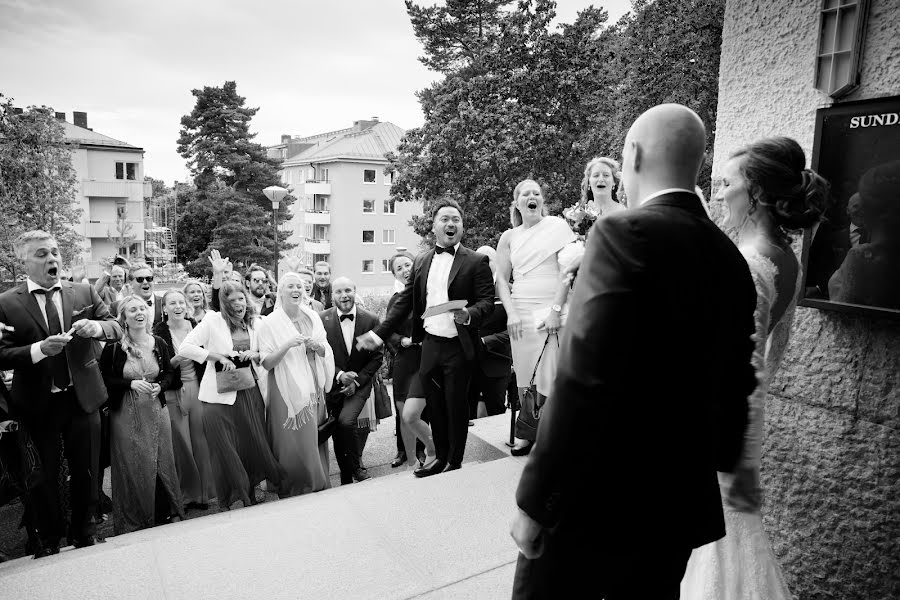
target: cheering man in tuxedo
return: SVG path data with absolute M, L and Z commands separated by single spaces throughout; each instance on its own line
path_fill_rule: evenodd
M 464 454 L 468 423 L 468 389 L 479 338 L 479 326 L 494 308 L 494 287 L 488 257 L 472 251 L 459 243 L 463 236 L 463 211 L 457 202 L 451 199 L 442 199 L 435 205 L 432 230 L 435 234 L 436 248 L 419 254 L 414 261 L 412 274 L 406 287 L 397 298 L 382 324 L 364 336 L 359 342 L 366 347 L 379 347 L 412 313 L 413 317 L 412 341 L 423 343 L 419 379 L 424 387 L 436 452 L 436 459 L 417 469 L 413 474 L 422 477 L 460 468 Z M 451 300 L 466 300 L 466 308 L 422 318 L 427 308 L 446 303 Z
M 58 479 L 61 438 L 70 471 L 71 518 L 69 534 L 77 548 L 97 543 L 90 517 L 95 512 L 99 453 L 99 408 L 108 398 L 98 364 L 99 340 L 115 341 L 121 337 L 121 330 L 92 286 L 59 280 L 60 256 L 57 242 L 45 231 L 31 231 L 20 236 L 15 246 L 29 279 L 0 295 L 0 321 L 8 326 L 0 340 L 0 369 L 14 369 L 11 397 L 11 416 L 25 425 L 32 436 L 41 460 L 43 480 L 37 497 L 38 529 L 42 547 L 36 552 L 35 558 L 59 552 L 59 540 L 66 535 L 66 526 L 59 493 Z
M 511 532 L 520 549 L 513 598 L 560 598 L 584 595 L 612 600 L 624 598 L 676 599 L 691 550 L 724 536 L 725 528 L 716 470 L 731 471 L 740 455 L 748 409 L 747 399 L 756 384 L 751 358 L 756 293 L 749 269 L 738 249 L 707 216 L 693 187 L 704 158 L 705 132 L 701 119 L 685 106 L 670 104 L 652 108 L 637 119 L 626 136 L 622 177 L 630 209 L 598 219 L 592 229 L 570 301 L 569 323 L 563 336 L 556 379 L 543 410 L 537 438 L 515 494 L 519 510 Z
M 382 365 L 383 353 L 381 348 L 361 349 L 356 347 L 355 338 L 379 325 L 378 317 L 355 305 L 356 285 L 347 277 L 338 277 L 331 285 L 334 306 L 320 313 L 329 343 L 334 355 L 336 377 L 327 401 L 330 413 L 336 417 L 337 425 L 333 438 L 335 454 L 340 468 L 342 485 L 370 478 L 360 463 L 361 451 L 357 430 L 357 420 L 372 390 L 373 378 Z
M 154 293 L 154 275 L 152 269 L 146 264 L 141 263 L 132 266 L 131 272 L 129 278 L 131 285 L 131 293 L 142 298 L 146 302 L 151 310 L 153 320 L 153 324 L 160 323 L 163 319 L 162 303 L 156 297 Z M 118 309 L 124 300 L 120 300 L 110 306 L 110 311 L 114 317 L 118 316 Z

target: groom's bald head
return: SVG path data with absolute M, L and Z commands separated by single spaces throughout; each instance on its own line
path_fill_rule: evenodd
M 678 104 L 664 104 L 653 107 L 638 117 L 627 134 L 623 151 L 623 172 L 622 177 L 626 195 L 630 203 L 637 206 L 647 195 L 666 188 L 694 189 L 698 173 L 703 163 L 705 151 L 705 128 L 702 121 L 693 110 Z

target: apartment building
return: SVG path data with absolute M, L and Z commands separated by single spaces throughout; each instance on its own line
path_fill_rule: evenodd
M 288 241 L 298 245 L 292 252 L 302 256 L 305 264 L 311 267 L 319 260 L 329 261 L 334 276 L 344 275 L 353 279 L 361 290 L 376 293 L 392 291 L 394 281 L 388 267 L 390 257 L 401 247 L 417 253 L 421 240 L 409 224 L 411 217 L 422 212 L 421 203 L 395 203 L 390 199 L 391 173 L 384 173 L 388 163 L 384 155 L 397 149 L 404 130 L 390 122 L 373 119 L 355 121 L 351 128 L 304 137 L 283 136 L 280 144 L 269 148 L 269 155 L 283 160 L 281 167 L 281 180 L 298 200 L 291 208 L 292 218 L 287 227 L 293 231 Z
M 72 152 L 72 160 L 78 179 L 74 201 L 82 210 L 81 221 L 75 226 L 77 233 L 83 236 L 84 261 L 87 278 L 95 278 L 101 275 L 100 259 L 119 253 L 131 257 L 144 255 L 145 230 L 144 219 L 144 200 L 152 195 L 150 183 L 144 184 L 143 149 L 88 129 L 86 112 L 73 112 L 73 123 L 65 121 L 65 113 L 55 113 L 64 124 L 66 141 Z

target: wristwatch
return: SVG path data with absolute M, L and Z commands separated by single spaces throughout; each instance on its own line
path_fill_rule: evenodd
M 562 307 L 558 304 L 553 304 L 555 305 L 551 305 L 550 308 L 551 310 L 557 313 L 561 313 Z

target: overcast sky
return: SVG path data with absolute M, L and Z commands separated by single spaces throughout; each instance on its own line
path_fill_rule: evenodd
M 193 110 L 192 89 L 233 80 L 249 106 L 261 108 L 250 125 L 261 145 L 277 144 L 281 134 L 306 135 L 348 127 L 355 120 L 376 116 L 405 128 L 417 127 L 424 120 L 414 93 L 439 77 L 418 63 L 421 47 L 415 38 L 402 0 L 218 0 L 158 0 L 140 3 L 104 0 L 0 0 L 0 93 L 15 99 L 16 106 L 49 105 L 72 121 L 72 111 L 87 111 L 89 128 L 145 149 L 145 174 L 171 183 L 188 179 L 186 167 L 176 148 L 181 116 Z M 558 0 L 557 22 L 571 22 L 578 11 L 592 4 L 607 7 L 612 23 L 630 9 L 630 0 Z

